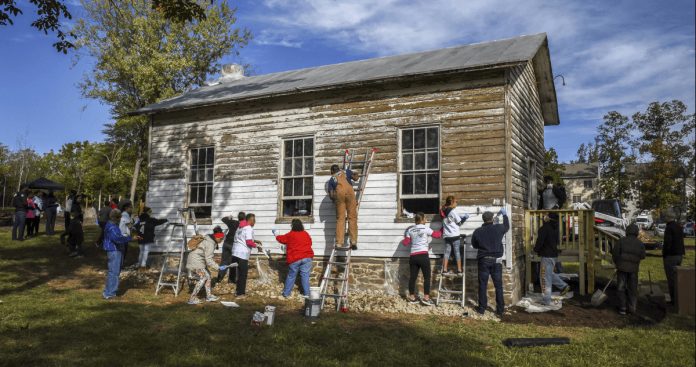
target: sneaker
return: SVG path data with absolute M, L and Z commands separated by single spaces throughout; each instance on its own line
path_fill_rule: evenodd
M 425 306 L 434 306 L 434 304 L 430 298 L 426 299 L 425 298 L 421 298 L 420 301 L 421 304 Z
M 211 295 L 206 298 L 207 303 L 208 302 L 215 302 L 219 300 L 219 297 L 214 295 Z
M 626 310 L 622 309 L 619 309 L 618 313 L 623 316 L 624 315 L 628 314 L 627 313 Z
M 563 288 L 560 293 L 561 296 L 565 296 L 570 290 L 571 289 L 570 286 L 566 285 L 567 286 Z
M 485 309 L 478 307 L 476 307 L 475 310 L 475 312 L 481 315 L 484 315 L 485 313 Z
M 190 305 L 197 305 L 202 303 L 202 301 L 201 300 L 197 298 L 192 298 L 194 299 L 190 299 L 187 303 Z
M 456 274 L 459 276 L 461 276 L 463 274 L 462 270 L 457 270 Z
M 358 248 L 357 243 L 351 243 L 350 248 L 353 250 L 357 250 Z
M 244 294 L 240 295 L 236 295 L 236 297 L 235 298 L 239 300 L 240 299 L 246 299 L 247 296 Z
M 407 297 L 407 301 L 411 304 L 418 304 L 419 302 L 418 298 L 414 297 L 413 298 L 409 297 Z
M 349 246 L 343 246 L 336 244 L 335 247 L 336 250 L 341 250 L 346 251 L 352 248 Z
M 442 274 L 445 275 L 453 275 L 453 272 L 451 270 L 447 269 L 448 270 L 443 270 Z

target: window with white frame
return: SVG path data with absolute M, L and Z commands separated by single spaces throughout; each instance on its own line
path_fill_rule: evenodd
M 399 172 L 400 176 L 400 197 L 402 213 L 406 211 L 411 213 L 422 212 L 426 214 L 434 214 L 438 213 L 440 190 L 440 140 L 438 127 L 421 127 L 421 128 L 401 129 L 400 162 Z
M 314 140 L 311 136 L 301 138 L 288 138 L 283 141 L 282 178 L 281 200 L 283 217 L 306 216 L 312 216 L 313 185 L 314 167 Z
M 193 208 L 197 218 L 210 218 L 212 210 L 213 182 L 214 166 L 214 147 L 200 147 L 190 149 L 189 154 L 190 163 L 189 165 L 190 169 L 188 179 L 188 205 Z

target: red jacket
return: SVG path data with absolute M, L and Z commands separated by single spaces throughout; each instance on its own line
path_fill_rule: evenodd
M 288 234 L 276 236 L 277 241 L 287 246 L 287 256 L 286 260 L 288 265 L 292 263 L 305 258 L 313 258 L 314 254 L 312 247 L 312 240 L 309 234 L 305 231 L 291 231 L 287 233 Z

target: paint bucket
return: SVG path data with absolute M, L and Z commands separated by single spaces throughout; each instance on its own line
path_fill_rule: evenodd
M 305 299 L 305 308 L 304 313 L 305 317 L 310 318 L 318 318 L 321 310 L 321 300 L 319 299 Z
M 266 325 L 270 326 L 273 325 L 275 312 L 275 306 L 265 306 L 265 310 L 264 314 L 266 322 Z
M 321 298 L 321 288 L 319 287 L 310 287 L 310 299 L 316 300 Z

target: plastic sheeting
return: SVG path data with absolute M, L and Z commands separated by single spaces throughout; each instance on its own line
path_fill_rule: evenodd
M 551 305 L 545 305 L 543 302 L 543 295 L 540 293 L 531 293 L 517 302 L 516 306 L 523 308 L 526 312 L 533 313 L 556 311 L 562 309 L 562 299 L 569 299 L 573 297 L 573 292 L 569 292 L 564 296 L 560 296 L 559 292 L 552 292 L 552 301 Z

